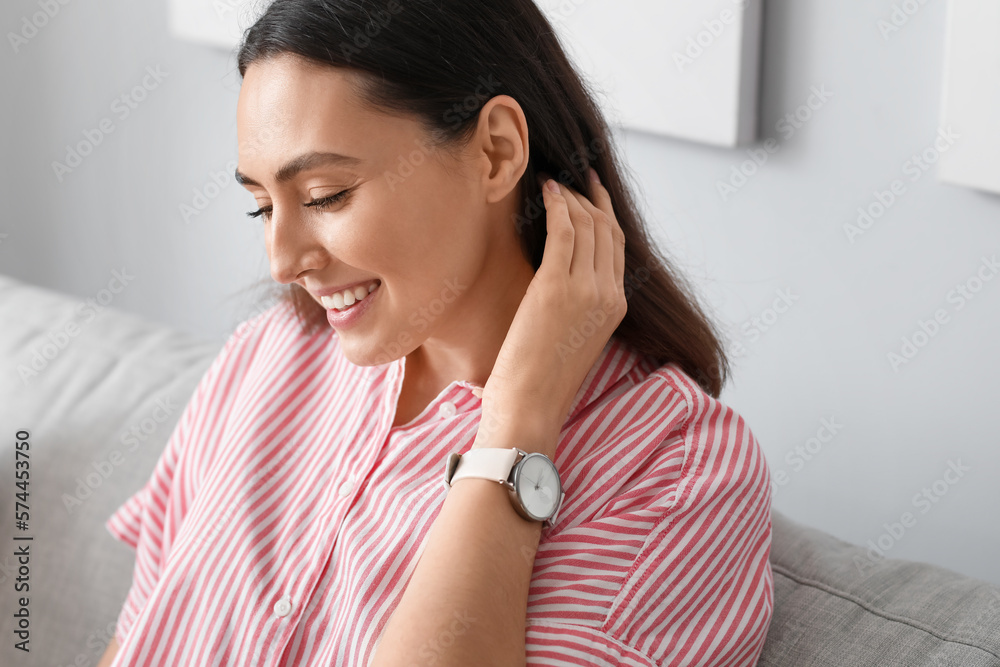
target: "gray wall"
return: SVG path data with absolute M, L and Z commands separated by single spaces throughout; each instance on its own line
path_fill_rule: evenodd
M 724 199 L 717 188 L 749 154 L 631 132 L 621 133 L 622 147 L 657 238 L 692 280 L 730 333 L 736 373 L 722 398 L 744 415 L 764 447 L 775 479 L 775 508 L 850 541 L 888 546 L 884 555 L 928 561 L 1000 584 L 1000 530 L 993 511 L 1000 505 L 1000 442 L 993 420 L 1000 394 L 996 333 L 1000 327 L 1000 280 L 986 281 L 970 302 L 956 298 L 955 286 L 974 278 L 983 260 L 1000 252 L 1000 197 L 939 183 L 933 168 L 914 180 L 910 156 L 932 146 L 938 131 L 945 2 L 925 4 L 901 30 L 884 39 L 876 24 L 890 15 L 892 3 L 769 0 L 765 9 L 761 133 L 779 147 L 746 183 Z M 173 40 L 166 33 L 166 4 L 97 0 L 68 4 L 15 55 L 11 47 L 0 60 L 5 83 L 2 194 L 2 272 L 84 298 L 94 297 L 122 267 L 135 277 L 112 305 L 219 341 L 253 310 L 253 294 L 240 291 L 268 273 L 259 226 L 243 216 L 253 199 L 231 182 L 187 225 L 179 210 L 236 156 L 235 107 L 239 83 L 231 54 Z M 107 116 L 116 128 L 60 183 L 50 164 Z M 898 178 L 906 190 L 868 230 L 850 240 L 843 228 Z M 125 120 L 112 110 L 112 101 L 142 81 L 146 66 L 160 67 L 168 75 Z M 894 370 L 888 357 L 940 310 L 948 318 L 912 359 Z M 814 86 L 831 94 L 791 136 L 776 124 L 808 101 Z M 16 29 L 37 4 L 18 0 L 0 8 L 4 32 Z M 822 420 L 838 425 L 831 437 Z
M 255 222 L 242 215 L 254 199 L 230 178 L 236 153 L 235 107 L 240 81 L 232 55 L 172 39 L 167 33 L 167 2 L 94 1 L 68 3 L 16 54 L 6 38 L 1 59 L 11 96 L 5 101 L 4 125 L 12 130 L 5 138 L 2 186 L 8 214 L 0 225 L 8 235 L 0 247 L 3 272 L 41 285 L 71 292 L 82 299 L 93 298 L 123 267 L 134 278 L 111 304 L 189 331 L 221 340 L 251 309 L 251 296 L 241 291 L 268 275 L 266 253 Z M 56 174 L 52 162 L 66 163 L 67 146 L 88 140 L 87 133 L 102 140 L 70 173 Z M 36 3 L 20 0 L 3 4 L 3 32 L 21 30 L 23 17 L 40 10 Z M 186 221 L 180 206 L 208 205 Z M 213 173 L 225 174 L 229 184 L 214 190 Z M 196 201 L 195 189 L 205 192 L 216 197 Z M 161 81 L 147 75 L 147 67 L 159 69 Z M 110 135 L 100 132 L 102 120 L 114 128 Z

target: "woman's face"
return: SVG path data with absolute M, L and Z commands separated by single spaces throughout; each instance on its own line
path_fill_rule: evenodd
M 483 277 L 521 260 L 511 219 L 516 207 L 520 173 L 510 175 L 513 188 L 490 179 L 489 158 L 432 149 L 419 122 L 409 117 L 387 115 L 361 107 L 351 85 L 352 71 L 317 66 L 293 56 L 284 55 L 252 63 L 245 72 L 237 110 L 240 179 L 265 213 L 256 219 L 263 225 L 272 278 L 281 283 L 299 283 L 321 305 L 320 290 L 379 280 L 361 317 L 345 328 L 334 325 L 346 356 L 357 365 L 380 364 L 409 353 L 429 336 L 469 327 L 470 301 L 489 308 L 491 295 Z M 341 194 L 343 199 L 324 205 L 320 200 Z M 325 154 L 340 154 L 348 159 L 321 158 Z

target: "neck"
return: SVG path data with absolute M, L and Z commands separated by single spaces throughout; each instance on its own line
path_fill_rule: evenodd
M 506 253 L 489 253 L 492 258 L 499 258 L 491 265 L 487 264 L 452 304 L 448 320 L 435 323 L 432 335 L 406 357 L 406 368 L 404 382 L 410 389 L 433 398 L 451 382 L 456 380 L 467 381 L 482 387 L 486 384 L 518 308 L 534 275 L 534 271 L 518 246 Z

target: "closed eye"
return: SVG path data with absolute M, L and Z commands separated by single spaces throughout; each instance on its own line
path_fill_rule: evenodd
M 308 202 L 303 206 L 310 207 L 314 207 L 323 209 L 333 204 L 338 203 L 344 199 L 351 192 L 351 188 L 330 196 Z M 263 215 L 265 220 L 269 219 L 273 206 L 270 205 L 251 212 L 247 212 L 247 216 L 253 218 L 259 217 Z

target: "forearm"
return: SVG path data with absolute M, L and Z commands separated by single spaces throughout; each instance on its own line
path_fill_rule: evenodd
M 497 482 L 475 478 L 459 479 L 449 490 L 439 514 L 429 531 L 425 548 L 398 605 L 385 628 L 372 663 L 373 667 L 396 667 L 431 664 L 444 666 L 495 665 L 524 667 L 525 661 L 525 620 L 530 579 L 541 531 L 541 523 L 524 520 L 512 507 L 506 488 Z M 523 426 L 488 432 L 483 431 L 473 446 L 514 446 L 551 439 L 550 450 L 554 450 L 559 431 L 532 429 Z
M 97 666 L 98 667 L 107 667 L 111 665 L 119 648 L 115 637 L 112 637 L 110 640 L 105 652 Z

